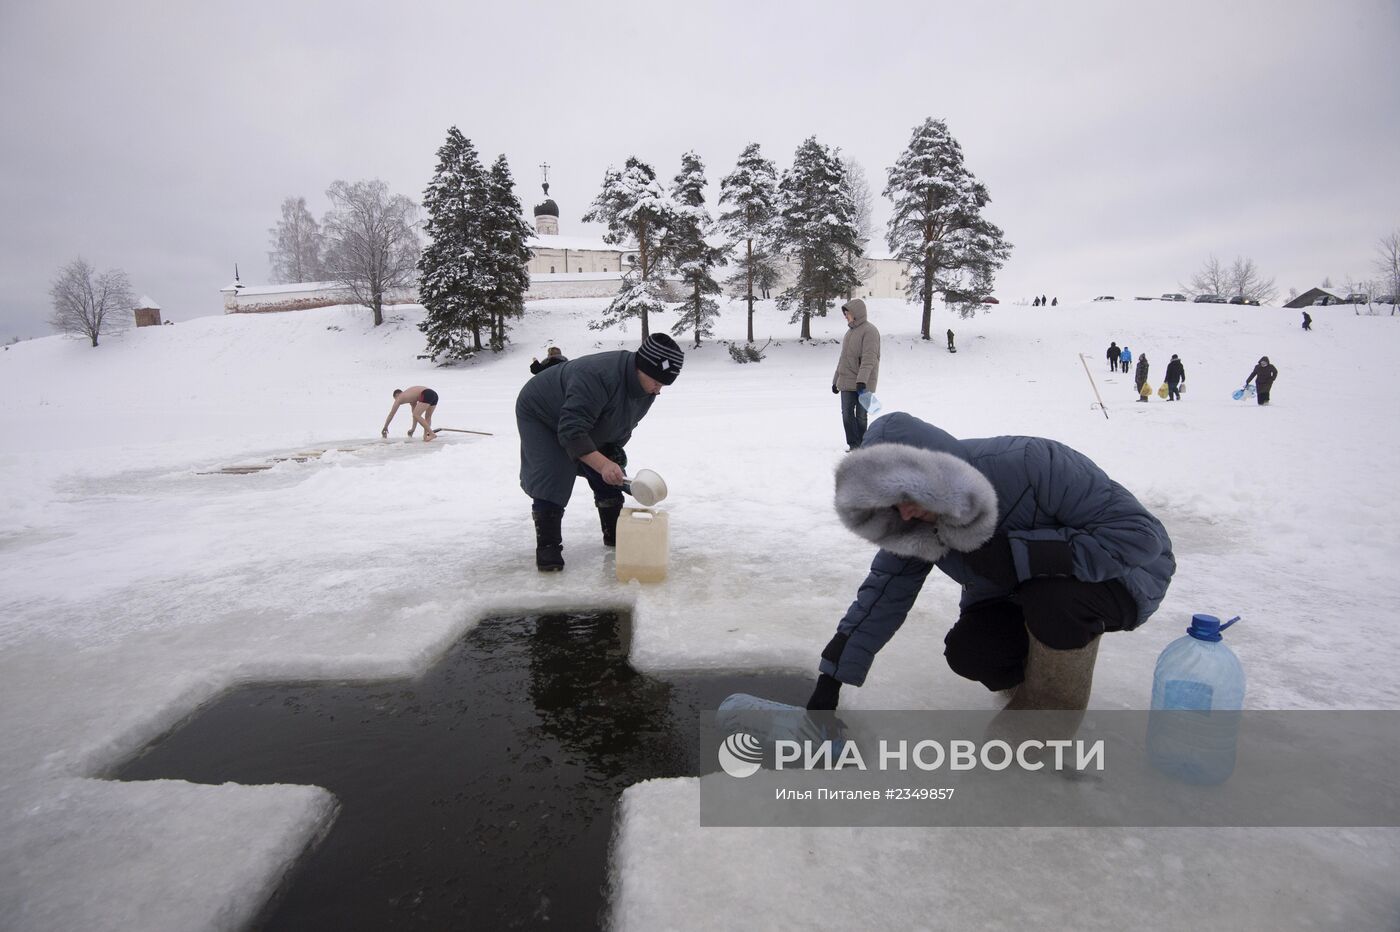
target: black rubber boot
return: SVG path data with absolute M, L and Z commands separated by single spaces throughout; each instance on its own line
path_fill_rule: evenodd
M 623 503 L 620 501 L 614 500 L 606 502 L 597 502 L 598 510 L 602 532 L 603 542 L 606 547 L 616 547 L 616 529 Z
M 556 572 L 564 569 L 564 561 L 562 555 L 562 534 L 561 527 L 563 512 L 555 510 L 547 511 L 536 510 L 532 512 L 536 530 L 537 545 L 536 550 L 536 567 L 541 572 Z

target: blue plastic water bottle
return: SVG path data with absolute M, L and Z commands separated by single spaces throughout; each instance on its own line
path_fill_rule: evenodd
M 1240 619 L 1236 617 L 1222 624 L 1216 616 L 1195 613 L 1186 635 L 1172 642 L 1161 653 L 1156 664 L 1147 740 L 1149 759 L 1158 770 L 1192 784 L 1213 785 L 1226 781 L 1235 767 L 1237 737 L 1245 689 L 1245 675 L 1237 656 L 1223 643 L 1221 632 Z
M 858 402 L 867 412 L 868 416 L 873 417 L 878 415 L 882 409 L 882 405 L 872 392 L 867 390 L 859 393 L 858 398 Z

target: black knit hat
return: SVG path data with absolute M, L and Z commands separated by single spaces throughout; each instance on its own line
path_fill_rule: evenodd
M 674 383 L 684 363 L 684 353 L 672 338 L 664 334 L 651 334 L 643 342 L 636 354 L 636 362 L 638 370 L 665 385 Z

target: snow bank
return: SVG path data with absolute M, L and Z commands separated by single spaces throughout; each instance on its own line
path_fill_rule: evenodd
M 639 335 L 587 330 L 607 299 L 533 302 L 508 351 L 440 369 L 421 359 L 420 308 L 394 307 L 381 328 L 356 308 L 205 318 L 105 339 L 98 350 L 62 337 L 16 343 L 0 356 L 0 742 L 0 908 L 15 928 L 220 928 L 247 922 L 293 857 L 329 820 L 332 801 L 308 788 L 103 783 L 101 773 L 232 683 L 278 677 L 382 677 L 419 671 L 480 617 L 503 611 L 605 606 L 634 611 L 633 663 L 646 670 L 777 668 L 809 673 L 874 554 L 831 513 L 831 476 L 845 446 L 831 385 L 841 318 L 816 319 L 810 343 L 767 301 L 755 319 L 760 342 L 774 336 L 763 363 L 738 367 L 717 342 L 694 349 L 628 447 L 631 469 L 655 468 L 670 486 L 672 573 L 664 586 L 618 585 L 582 484 L 565 518 L 565 574 L 536 574 L 527 499 L 518 490 L 513 403 L 532 357 L 557 344 L 570 356 L 636 345 Z M 1250 708 L 1399 708 L 1398 584 L 1389 563 L 1400 542 L 1399 453 L 1381 389 L 1400 340 L 1400 320 L 1319 307 L 1311 334 L 1292 310 L 1152 302 L 996 308 L 967 322 L 936 314 L 934 342 L 917 340 L 918 309 L 877 299 L 870 318 L 885 334 L 879 394 L 886 411 L 907 410 L 963 436 L 1039 433 L 1079 447 L 1159 514 L 1173 536 L 1180 569 L 1159 615 L 1137 632 L 1104 639 L 1092 701 L 1108 709 L 1146 706 L 1154 657 L 1196 610 L 1244 615 L 1231 639 L 1248 672 Z M 1400 858 L 1395 832 L 821 831 L 699 830 L 695 780 L 637 786 L 623 797 L 616 917 L 624 928 L 855 923 L 967 926 L 1037 921 L 1075 927 L 1154 926 L 1169 905 L 1198 923 L 1372 928 L 1400 922 L 1392 881 Z M 897 641 L 842 701 L 857 708 L 989 708 L 995 698 L 945 669 L 940 639 L 956 614 L 957 587 L 935 573 Z M 1134 404 L 1130 375 L 1109 374 L 1103 353 L 1110 339 L 1149 355 L 1155 385 L 1175 352 L 1188 367 L 1184 401 Z M 492 432 L 407 443 L 403 416 L 379 439 L 394 387 L 426 383 L 442 395 L 435 424 Z M 1265 353 L 1281 370 L 1271 407 L 1232 401 L 1230 394 Z M 722 339 L 743 338 L 744 312 L 733 304 L 718 325 Z M 229 465 L 272 465 L 248 476 L 216 473 Z M 1099 413 L 1079 353 L 1109 407 Z M 1206 888 L 1190 883 L 1200 873 L 1230 878 Z M 942 331 L 955 329 L 959 353 L 945 353 Z M 1083 889 L 1093 889 L 1094 914 L 1082 913 Z

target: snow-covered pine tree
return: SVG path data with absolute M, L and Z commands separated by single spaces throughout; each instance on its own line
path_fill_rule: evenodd
M 486 197 L 486 180 L 477 152 L 472 144 L 454 125 L 438 153 L 438 165 L 424 193 L 425 229 L 430 241 L 418 261 L 420 302 L 427 313 L 418 328 L 426 335 L 429 355 L 463 358 L 482 348 L 481 327 L 485 321 L 483 268 L 484 262 L 481 223 Z
M 966 169 L 961 149 L 943 121 L 930 118 L 915 129 L 908 147 L 890 170 L 884 195 L 893 201 L 894 211 L 887 228 L 887 243 L 894 256 L 909 266 L 908 298 L 922 303 L 921 338 L 930 339 L 932 296 L 938 292 L 948 304 L 958 306 L 962 317 L 971 316 L 981 298 L 991 290 L 995 273 L 1010 255 L 1011 245 L 1004 240 L 1003 231 L 981 215 L 990 198 L 986 188 Z
M 735 256 L 736 272 L 725 282 L 732 287 L 741 287 L 747 306 L 747 343 L 754 343 L 753 320 L 756 288 L 761 290 L 766 282 L 772 283 L 779 277 L 773 244 L 778 178 L 774 163 L 762 157 L 759 145 L 752 142 L 741 154 L 733 172 L 722 180 L 720 202 L 731 207 L 720 214 L 719 225 L 729 238 L 731 254 Z
M 719 306 L 711 297 L 721 292 L 713 271 L 724 257 L 725 250 L 711 246 L 705 238 L 714 224 L 705 205 L 705 178 L 703 162 L 695 152 L 688 152 L 683 156 L 680 173 L 674 178 L 671 194 L 674 205 L 674 218 L 667 232 L 665 248 L 674 269 L 681 279 L 684 298 L 677 309 L 680 315 L 671 332 L 674 337 L 691 330 L 694 337 L 694 347 L 700 347 L 702 337 L 713 336 L 713 320 L 719 315 Z
M 851 257 L 859 255 L 857 217 L 845 168 L 835 151 L 810 137 L 797 148 L 791 168 L 784 172 L 779 187 L 779 242 L 784 253 L 796 266 L 796 281 L 778 296 L 779 307 L 793 310 L 789 323 L 801 322 L 800 339 L 811 339 L 810 319 L 813 314 L 824 315 L 832 303 L 859 284 L 859 275 Z
M 486 180 L 486 206 L 481 221 L 482 238 L 484 243 L 484 305 L 491 319 L 490 348 L 499 352 L 506 344 L 507 320 L 523 316 L 525 294 L 529 286 L 528 264 L 530 259 L 529 240 L 535 235 L 523 218 L 521 205 L 514 191 L 513 178 L 504 155 L 500 155 L 492 165 Z
M 602 319 L 590 322 L 589 328 L 600 330 L 635 319 L 641 320 L 643 338 L 649 335 L 649 316 L 664 311 L 666 303 L 662 270 L 667 266 L 663 247 L 666 231 L 674 217 L 674 205 L 657 180 L 654 168 L 634 157 L 629 157 L 622 171 L 610 168 L 606 171 L 601 191 L 582 218 L 583 222 L 601 222 L 607 226 L 605 241 L 618 245 L 636 244 L 638 262 L 625 274 L 618 294 L 606 310 Z

